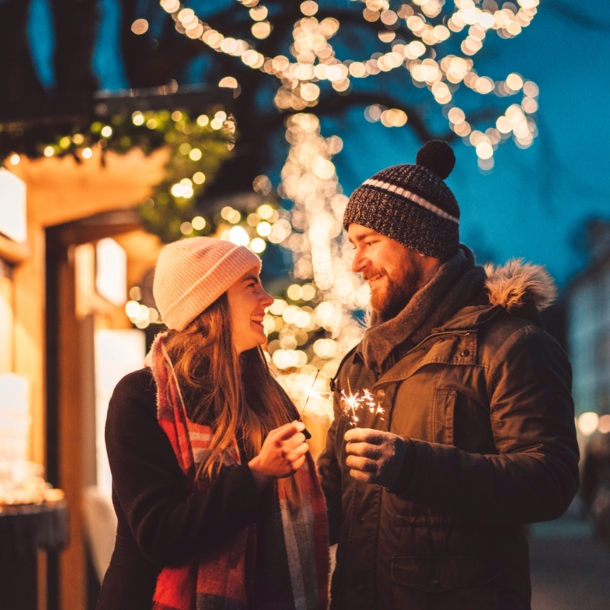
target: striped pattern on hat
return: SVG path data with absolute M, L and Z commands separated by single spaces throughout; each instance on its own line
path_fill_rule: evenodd
M 351 196 L 344 214 L 343 223 L 346 229 L 353 223 L 367 227 L 425 255 L 446 260 L 456 253 L 459 243 L 459 226 L 460 210 L 456 199 L 441 177 L 431 169 L 419 164 L 406 164 L 386 168 L 364 182 Z
M 260 258 L 244 246 L 238 246 L 228 241 L 205 237 L 195 237 L 180 240 L 165 246 L 158 257 L 153 284 L 153 295 L 164 322 L 170 328 L 180 331 L 185 329 L 194 319 L 223 294 L 245 273 L 254 268 L 259 272 L 261 265 Z

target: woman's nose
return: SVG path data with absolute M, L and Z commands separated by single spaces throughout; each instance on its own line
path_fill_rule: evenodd
M 274 301 L 274 298 L 269 294 L 265 291 L 263 289 L 261 297 L 262 304 L 264 305 L 265 309 L 266 308 L 272 305 Z

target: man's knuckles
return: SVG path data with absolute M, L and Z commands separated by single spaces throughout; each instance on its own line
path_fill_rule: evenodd
M 376 472 L 377 468 L 376 462 L 369 459 L 365 457 L 355 456 L 348 456 L 346 460 L 346 465 L 350 468 L 358 470 L 365 472 Z
M 358 470 L 350 470 L 350 474 L 353 478 L 357 480 L 365 483 L 369 483 L 371 480 L 371 475 L 368 473 L 362 472 Z
M 372 459 L 379 459 L 383 454 L 383 450 L 379 446 L 363 442 L 351 442 L 346 445 L 346 452 L 349 454 L 361 456 L 368 457 Z

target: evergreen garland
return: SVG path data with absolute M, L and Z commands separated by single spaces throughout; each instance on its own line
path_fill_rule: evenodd
M 146 230 L 159 236 L 163 242 L 168 243 L 184 236 L 184 224 L 193 219 L 196 199 L 213 179 L 222 163 L 229 155 L 234 144 L 235 122 L 217 105 L 193 119 L 184 111 L 166 111 L 134 112 L 131 117 L 120 115 L 109 117 L 107 121 L 77 119 L 62 123 L 28 125 L 24 124 L 0 124 L 0 167 L 13 155 L 24 155 L 31 159 L 55 156 L 62 157 L 70 155 L 79 163 L 91 155 L 91 151 L 96 148 L 102 151 L 101 161 L 104 166 L 107 150 L 123 155 L 136 146 L 146 154 L 165 146 L 171 150 L 162 182 L 155 186 L 151 197 L 139 205 L 138 209 Z M 205 218 L 205 225 L 199 229 L 191 227 L 189 236 L 207 234 L 216 230 L 214 218 Z

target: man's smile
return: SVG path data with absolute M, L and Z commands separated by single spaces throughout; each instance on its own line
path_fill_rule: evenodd
M 372 287 L 372 284 L 382 278 L 384 274 L 382 273 L 378 273 L 376 274 L 371 276 L 367 276 L 364 281 L 367 281 Z

